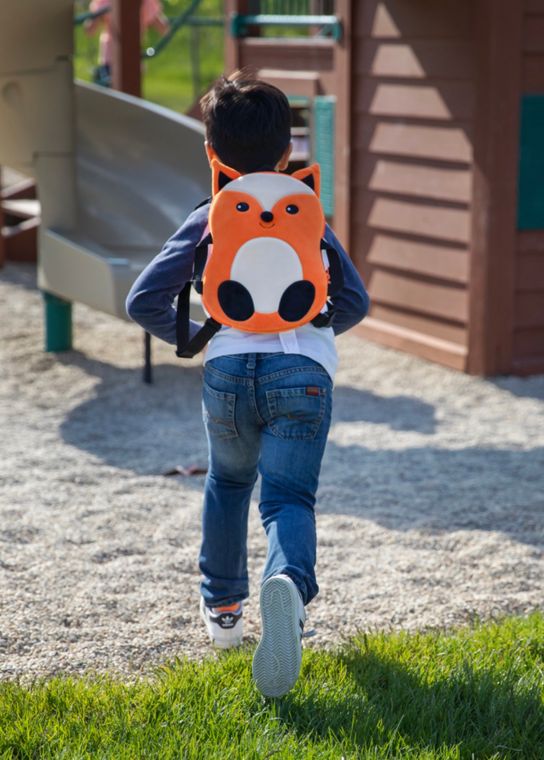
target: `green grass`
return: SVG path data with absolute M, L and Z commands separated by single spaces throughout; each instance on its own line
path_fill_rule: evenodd
M 544 757 L 544 615 L 536 613 L 526 618 L 514 618 L 447 633 L 364 635 L 337 652 L 305 651 L 301 676 L 294 690 L 281 700 L 264 700 L 251 681 L 251 649 L 223 654 L 200 663 L 179 660 L 158 670 L 155 676 L 128 685 L 108 677 L 56 678 L 24 686 L 7 682 L 0 685 L 0 758 L 116 758 L 192 758 L 196 759 L 269 758 L 414 758 L 425 760 L 500 758 L 540 759 Z
M 166 48 L 154 59 L 147 60 L 143 67 L 143 95 L 149 100 L 181 112 L 186 111 L 191 105 L 223 71 L 223 39 L 224 33 L 222 27 L 206 27 L 193 30 L 187 27 L 180 30 Z M 91 37 L 86 34 L 81 26 L 75 30 L 75 54 L 74 61 L 75 77 L 89 82 L 97 59 L 98 41 L 97 35 Z M 219 0 L 203 0 L 198 12 L 198 17 L 210 17 L 217 18 L 223 16 L 223 3 Z M 191 59 L 191 40 L 196 34 L 199 47 L 198 56 L 200 69 L 199 82 L 193 83 Z M 188 7 L 188 0 L 163 0 L 164 12 L 172 18 Z M 158 39 L 157 33 L 150 29 L 142 42 L 142 49 L 152 46 Z M 87 9 L 88 2 L 80 2 L 76 7 L 78 12 Z

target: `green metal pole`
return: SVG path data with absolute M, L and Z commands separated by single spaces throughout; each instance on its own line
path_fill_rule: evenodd
M 57 352 L 71 350 L 72 346 L 72 304 L 49 293 L 45 292 L 43 293 L 45 308 L 45 352 Z

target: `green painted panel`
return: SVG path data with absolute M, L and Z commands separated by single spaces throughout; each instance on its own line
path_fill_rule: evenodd
M 544 229 L 544 95 L 527 95 L 522 98 L 521 109 L 520 150 L 518 197 L 518 229 L 522 230 L 535 229 Z
M 58 352 L 72 350 L 72 304 L 48 292 L 43 293 L 45 308 L 45 352 Z
M 326 216 L 332 216 L 334 212 L 334 149 L 335 103 L 336 99 L 332 96 L 319 96 L 314 99 L 313 116 L 313 157 L 321 166 L 321 200 Z

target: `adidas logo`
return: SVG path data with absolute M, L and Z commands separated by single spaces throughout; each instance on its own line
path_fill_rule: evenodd
M 234 616 L 230 614 L 223 614 L 220 619 L 220 623 L 221 627 L 226 628 L 231 628 L 234 626 L 235 620 Z

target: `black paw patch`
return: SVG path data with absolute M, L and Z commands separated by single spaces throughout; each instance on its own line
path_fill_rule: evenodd
M 281 298 L 278 312 L 282 319 L 289 322 L 294 322 L 303 318 L 311 308 L 315 298 L 315 287 L 310 281 L 302 280 L 290 285 L 284 292 Z
M 245 321 L 251 318 L 255 312 L 253 302 L 250 292 L 240 283 L 233 280 L 228 280 L 221 283 L 218 289 L 218 299 L 223 312 L 231 319 L 235 321 Z

